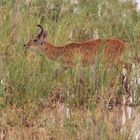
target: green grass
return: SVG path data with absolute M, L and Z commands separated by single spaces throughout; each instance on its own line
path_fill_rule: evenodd
M 90 67 L 82 67 L 80 63 L 78 63 L 73 67 L 63 71 L 63 63 L 58 63 L 47 58 L 44 55 L 34 51 L 25 52 L 23 45 L 25 43 L 38 32 L 37 24 L 41 23 L 48 32 L 48 40 L 58 46 L 74 41 L 81 41 L 93 39 L 95 31 L 98 29 L 100 39 L 101 38 L 117 38 L 125 40 L 128 45 L 124 54 L 126 62 L 132 62 L 134 56 L 139 54 L 140 50 L 137 40 L 140 30 L 140 15 L 135 10 L 131 3 L 127 4 L 120 4 L 115 0 L 111 2 L 109 1 L 110 6 L 106 6 L 105 1 L 94 1 L 89 4 L 85 1 L 81 0 L 78 13 L 72 13 L 71 9 L 75 6 L 70 5 L 62 0 L 58 1 L 54 0 L 34 0 L 29 3 L 22 0 L 9 0 L 11 1 L 1 0 L 0 5 L 0 54 L 7 54 L 5 60 L 0 60 L 0 79 L 5 82 L 0 84 L 0 130 L 1 134 L 5 132 L 6 139 L 11 139 L 10 137 L 17 139 L 40 139 L 84 139 L 114 139 L 119 140 L 128 138 L 129 134 L 124 134 L 120 135 L 110 121 L 102 119 L 103 111 L 104 109 L 111 96 L 117 98 L 126 93 L 121 85 L 120 77 L 122 69 L 114 67 L 112 69 L 108 69 L 99 57 Z M 61 110 L 63 105 L 68 106 L 72 115 L 69 119 L 65 115 L 65 111 Z M 52 10 L 50 8 L 52 3 L 58 5 L 58 9 Z M 98 5 L 101 4 L 101 16 L 98 15 Z M 137 92 L 137 103 L 139 100 L 139 95 Z M 122 16 L 124 12 L 128 16 Z

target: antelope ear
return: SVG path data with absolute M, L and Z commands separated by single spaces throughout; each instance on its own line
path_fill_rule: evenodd
M 41 37 L 44 32 L 44 30 L 42 26 L 41 25 L 37 25 L 37 27 L 39 27 L 41 29 L 37 36 L 38 38 L 42 38 Z
M 45 42 L 47 41 L 47 37 L 48 35 L 46 31 L 44 31 L 41 36 L 40 39 Z
M 47 38 L 48 35 L 46 31 L 44 31 L 42 35 L 44 37 L 42 38 Z

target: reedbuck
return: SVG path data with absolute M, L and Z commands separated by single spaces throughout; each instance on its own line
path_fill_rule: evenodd
M 47 57 L 51 59 L 56 60 L 60 59 L 61 60 L 66 64 L 70 65 L 74 63 L 74 58 L 75 60 L 76 56 L 80 56 L 82 63 L 87 64 L 91 63 L 95 58 L 99 52 L 103 52 L 103 59 L 108 60 L 106 61 L 110 63 L 108 64 L 117 64 L 117 63 L 122 61 L 123 51 L 124 53 L 125 48 L 125 44 L 123 41 L 116 39 L 99 39 L 88 41 L 79 42 L 75 42 L 59 47 L 57 47 L 48 42 L 47 33 L 43 28 L 41 25 L 37 25 L 41 30 L 37 36 L 36 36 L 32 39 L 26 44 L 25 45 L 24 44 L 25 48 L 29 48 L 37 50 L 42 52 L 46 54 Z

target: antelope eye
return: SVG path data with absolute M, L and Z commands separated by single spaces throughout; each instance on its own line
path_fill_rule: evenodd
M 35 42 L 37 42 L 37 39 L 32 40 Z

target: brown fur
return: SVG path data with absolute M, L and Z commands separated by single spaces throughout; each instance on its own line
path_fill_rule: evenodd
M 56 47 L 56 46 L 49 43 L 48 44 L 47 37 L 47 33 L 43 32 L 41 37 L 39 32 L 39 37 L 37 36 L 31 40 L 26 44 L 26 48 L 36 49 L 46 54 L 47 57 L 51 59 L 56 60 L 61 59 L 64 63 L 69 64 L 73 64 L 77 56 L 81 58 L 82 61 L 85 65 L 86 63 L 88 64 L 94 61 L 96 55 L 97 57 L 99 53 L 99 52 L 103 52 L 103 56 L 101 56 L 102 58 L 107 60 L 109 63 L 114 64 L 118 63 L 118 62 L 122 61 L 122 59 L 123 53 L 125 49 L 125 44 L 123 41 L 116 39 L 99 39 L 88 41 L 79 42 L 75 42 L 62 46 L 60 46 Z M 36 42 L 33 41 L 36 40 Z

